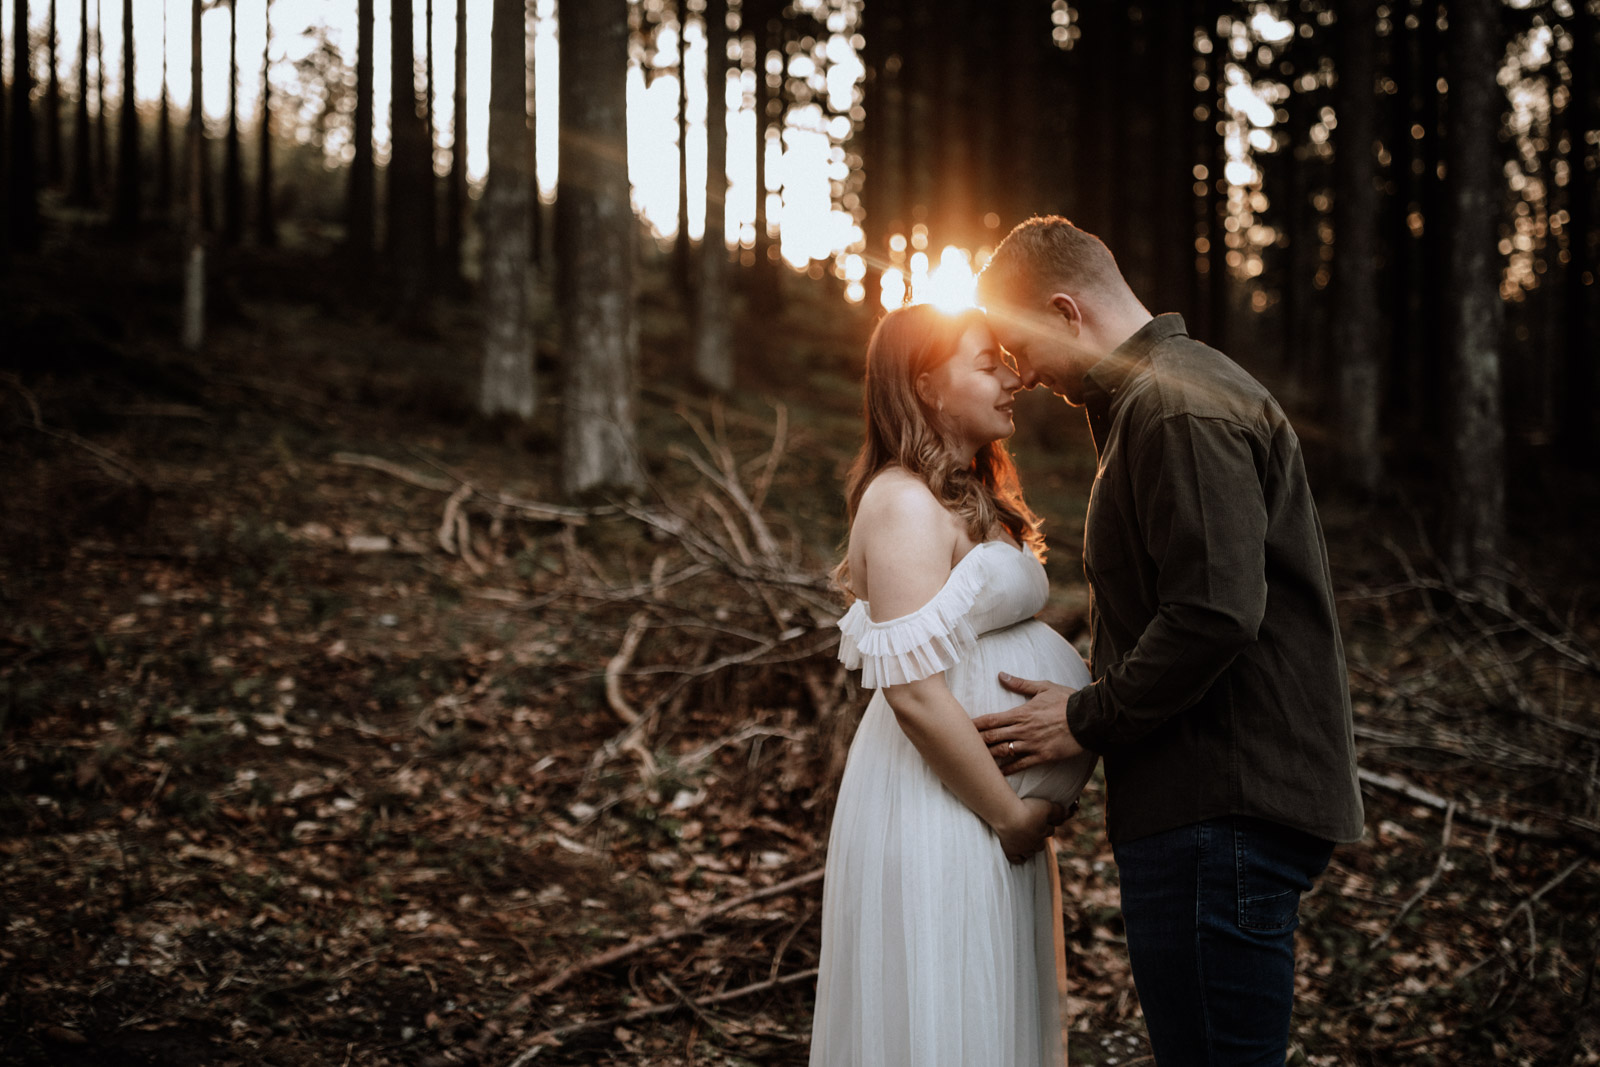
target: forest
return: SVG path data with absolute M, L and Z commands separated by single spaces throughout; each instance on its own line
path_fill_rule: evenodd
M 21 1064 L 801 1064 L 808 1061 L 829 815 L 866 692 L 837 659 L 843 598 L 828 578 L 846 534 L 843 478 L 860 442 L 864 345 L 881 314 L 910 301 L 962 308 L 996 244 L 1029 216 L 1060 214 L 1107 241 L 1138 298 L 1243 365 L 1281 400 L 1304 446 L 1338 593 L 1367 825 L 1301 901 L 1291 1064 L 1600 1064 L 1600 574 L 1592 527 L 1599 508 L 1600 0 L 1007 0 L 3 0 L 0 230 L 0 1061 Z M 1099 774 L 1058 838 L 1073 1064 L 1154 1064 L 1131 976 Z M 1088 653 L 1082 526 L 1097 455 L 1082 413 L 1040 390 L 1019 396 L 1011 449 L 1050 546 L 1047 622 Z

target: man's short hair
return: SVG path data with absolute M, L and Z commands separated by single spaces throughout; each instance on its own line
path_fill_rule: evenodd
M 1010 230 L 978 278 L 980 301 L 1028 308 L 1044 301 L 1052 292 L 1115 294 L 1127 288 L 1113 254 L 1099 238 L 1079 228 L 1063 216 L 1033 216 Z

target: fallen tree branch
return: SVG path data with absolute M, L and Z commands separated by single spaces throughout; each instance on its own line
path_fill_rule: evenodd
M 698 933 L 704 924 L 726 913 L 760 900 L 789 893 L 822 880 L 825 869 L 819 868 L 810 872 L 721 903 L 692 917 L 682 925 L 659 933 L 635 939 L 621 946 L 596 954 L 569 966 L 541 983 L 533 992 L 538 996 L 547 995 L 582 974 L 605 967 L 657 946 Z
M 530 1043 L 535 1046 L 558 1044 L 563 1038 L 591 1030 L 606 1030 L 681 1010 L 691 1006 L 698 1009 L 735 1000 L 758 993 L 816 978 L 818 974 L 817 967 L 773 979 L 765 980 L 734 989 L 688 1001 L 654 1005 L 613 1016 L 572 1024 L 542 1032 L 534 1036 Z M 525 1062 L 533 1057 L 525 1053 L 515 1062 Z
M 1369 951 L 1375 950 L 1389 939 L 1400 926 L 1413 907 L 1420 902 L 1437 883 L 1446 866 L 1456 806 L 1455 801 L 1450 801 L 1446 810 L 1439 855 L 1432 872 L 1414 894 L 1404 902 L 1393 920 L 1383 932 L 1372 939 L 1368 946 Z
M 1565 825 L 1567 829 L 1582 832 L 1576 835 L 1534 825 L 1528 822 L 1503 819 L 1448 799 L 1397 776 L 1380 774 L 1358 767 L 1358 777 L 1362 783 L 1398 794 L 1439 811 L 1448 811 L 1453 805 L 1459 818 L 1486 827 L 1497 832 L 1503 831 L 1524 838 L 1575 846 L 1593 855 L 1600 855 L 1600 839 L 1592 837 L 1598 828 L 1587 820 L 1552 812 L 1549 817 Z
M 611 709 L 629 729 L 617 738 L 618 750 L 630 752 L 639 763 L 647 779 L 655 776 L 658 768 L 654 757 L 633 728 L 641 722 L 640 714 L 628 703 L 621 689 L 621 675 L 628 667 L 648 626 L 648 615 L 642 610 L 633 615 L 617 652 L 607 664 L 604 672 L 607 701 Z
M 571 525 L 585 525 L 591 517 L 617 513 L 619 508 L 609 505 L 587 508 L 578 508 L 527 500 L 480 488 L 464 478 L 456 477 L 452 480 L 430 476 L 377 456 L 344 452 L 330 455 L 330 461 L 336 464 L 371 469 L 388 475 L 415 487 L 448 494 L 456 492 L 462 485 L 469 488 L 468 496 L 478 496 L 491 503 L 534 520 L 559 522 Z

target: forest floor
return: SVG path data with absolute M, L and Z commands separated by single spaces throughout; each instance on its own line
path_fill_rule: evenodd
M 358 307 L 338 266 L 293 253 L 240 255 L 219 277 L 212 331 L 199 357 L 176 346 L 176 249 L 118 250 L 84 239 L 11 266 L 0 308 L 0 904 L 0 1062 L 26 1064 L 800 1064 L 806 1060 L 822 869 L 832 795 L 862 698 L 833 660 L 836 604 L 823 581 L 843 531 L 839 486 L 857 437 L 859 355 L 870 320 L 824 283 L 792 278 L 784 311 L 747 321 L 738 395 L 712 404 L 689 387 L 674 295 L 651 273 L 644 292 L 642 435 L 653 484 L 647 497 L 562 511 L 559 489 L 556 345 L 541 341 L 543 409 L 531 426 L 481 420 L 472 411 L 479 347 L 472 307 L 443 298 L 403 327 Z M 1293 1062 L 1317 1064 L 1600 1064 L 1600 768 L 1600 573 L 1579 516 L 1598 494 L 1532 463 L 1516 481 L 1510 596 L 1490 603 L 1454 586 L 1427 546 L 1426 477 L 1411 463 L 1377 505 L 1322 498 L 1347 639 L 1367 806 L 1367 836 L 1342 848 L 1303 906 Z M 1071 1058 L 1084 1065 L 1151 1063 L 1128 969 L 1098 779 L 1059 841 L 1071 988 Z M 1087 605 L 1077 554 L 1093 456 L 1081 415 L 1040 394 L 1019 404 L 1018 462 L 1051 541 L 1049 621 L 1081 642 Z

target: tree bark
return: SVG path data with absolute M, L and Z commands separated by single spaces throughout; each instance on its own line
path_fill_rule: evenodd
M 428 242 L 424 230 L 429 180 L 432 174 L 426 129 L 419 111 L 415 77 L 414 8 L 412 0 L 391 0 L 391 158 L 387 169 L 388 193 L 386 200 L 386 248 L 393 276 L 395 306 L 409 316 L 417 312 L 425 294 Z
M 725 237 L 727 141 L 726 132 L 727 0 L 707 0 L 704 16 L 706 28 L 708 102 L 707 113 L 707 175 L 705 232 L 700 251 L 695 298 L 693 367 L 698 381 L 717 392 L 729 392 L 734 384 L 734 368 L 730 330 L 730 304 L 727 289 L 728 252 Z
M 257 234 L 260 245 L 269 248 L 277 246 L 278 238 L 275 204 L 272 131 L 271 64 L 270 53 L 272 38 L 270 15 L 271 0 L 264 0 L 264 43 L 262 57 L 257 190 Z
M 772 0 L 745 0 L 743 10 L 755 42 L 756 68 L 755 114 L 756 124 L 755 149 L 755 215 L 754 264 L 747 278 L 752 306 L 764 314 L 775 314 L 781 304 L 781 283 L 779 246 L 770 235 L 768 209 L 767 134 L 776 117 L 780 139 L 783 127 L 781 86 L 783 75 L 768 75 L 767 59 L 775 49 L 782 56 L 781 37 L 777 29 L 778 11 Z M 775 77 L 778 87 L 777 93 L 772 83 Z
M 58 0 L 49 0 L 46 48 L 49 66 L 44 104 L 46 129 L 45 134 L 45 181 L 53 187 L 59 185 L 64 177 L 64 165 L 61 129 L 61 91 L 59 73 L 59 41 L 57 17 Z
M 533 44 L 538 28 L 538 20 L 530 9 L 528 34 L 529 42 L 527 69 L 528 125 L 527 142 L 528 162 L 527 166 L 530 177 L 529 237 L 529 261 L 537 268 L 542 267 L 546 259 L 544 207 L 539 197 L 537 177 L 538 169 L 537 80 L 535 49 Z
M 122 0 L 122 81 L 119 114 L 118 152 L 113 213 L 113 229 L 124 237 L 132 237 L 140 227 L 141 204 L 141 157 L 140 132 L 136 100 L 133 0 Z
M 1600 126 L 1595 97 L 1596 18 L 1587 4 L 1578 4 L 1571 25 L 1575 44 L 1567 59 L 1569 64 L 1567 222 L 1568 262 L 1564 271 L 1565 305 L 1565 358 L 1561 439 L 1566 458 L 1589 470 L 1600 466 L 1600 434 L 1595 409 L 1600 397 L 1597 393 L 1595 337 L 1600 325 L 1596 313 L 1597 295 L 1600 291 L 1595 250 L 1595 201 L 1600 172 L 1587 137 Z
M 353 132 L 354 150 L 349 182 L 346 225 L 348 249 L 359 271 L 370 266 L 375 248 L 375 175 L 373 141 L 374 115 L 374 0 L 358 0 L 358 37 L 356 67 L 356 95 Z
M 13 70 L 10 124 L 11 154 L 9 177 L 9 237 L 13 249 L 34 251 L 39 245 L 39 219 L 37 197 L 37 167 L 35 153 L 35 133 L 31 108 L 32 75 L 27 0 L 14 0 Z
M 161 93 L 158 110 L 157 151 L 157 182 L 156 199 L 158 212 L 164 221 L 170 218 L 174 189 L 174 177 L 168 59 L 168 19 L 166 5 L 163 4 L 162 74 Z
M 91 206 L 95 201 L 92 155 L 92 123 L 90 107 L 90 25 L 88 15 L 88 0 L 80 0 L 80 30 L 77 95 L 73 136 L 73 168 L 71 202 L 78 206 Z
M 427 152 L 425 195 L 422 201 L 423 212 L 421 223 L 428 263 L 432 263 L 440 243 L 438 228 L 438 177 L 435 168 L 435 156 L 438 143 L 434 115 L 436 94 L 434 52 L 434 0 L 425 0 L 425 82 L 423 111 Z
M 1375 493 L 1382 476 L 1379 430 L 1382 358 L 1378 256 L 1380 212 L 1374 145 L 1377 139 L 1376 54 L 1376 0 L 1350 0 L 1339 8 L 1335 146 L 1334 305 L 1332 345 L 1337 368 L 1337 438 L 1340 449 L 1342 482 L 1363 494 Z
M 1449 423 L 1449 460 L 1446 529 L 1447 562 L 1458 577 L 1490 595 L 1501 588 L 1491 574 L 1497 569 L 1505 539 L 1505 453 L 1501 390 L 1500 337 L 1504 311 L 1500 295 L 1499 223 L 1502 216 L 1500 156 L 1497 137 L 1505 101 L 1496 79 L 1500 55 L 1496 0 L 1460 0 L 1451 7 L 1447 47 L 1449 107 L 1445 149 L 1452 213 L 1445 307 L 1448 337 L 1447 404 Z
M 95 0 L 95 22 L 94 33 L 96 68 L 96 104 L 94 172 L 96 189 L 102 193 L 110 186 L 109 177 L 110 157 L 109 153 L 105 89 L 106 76 L 103 47 L 103 13 L 102 0 Z
M 495 0 L 491 36 L 491 89 L 489 129 L 489 169 L 482 204 L 485 349 L 478 407 L 486 416 L 504 412 L 526 419 L 535 414 L 536 387 L 528 304 L 529 281 L 528 226 L 530 183 L 526 146 L 527 128 L 526 54 L 527 24 L 523 0 Z
M 693 280 L 689 224 L 687 83 L 688 79 L 686 30 L 688 23 L 688 0 L 676 0 L 675 15 L 677 23 L 677 67 L 678 97 L 676 113 L 678 186 L 677 227 L 674 243 L 674 269 L 680 297 L 686 310 L 693 308 Z
M 448 266 L 448 278 L 454 282 L 461 278 L 461 262 L 467 204 L 466 133 L 467 86 L 466 75 L 466 0 L 456 0 L 455 25 L 451 163 L 446 188 L 446 215 L 444 259 Z
M 223 187 L 223 223 L 221 236 L 224 246 L 238 245 L 243 233 L 244 197 L 240 137 L 238 115 L 237 0 L 228 0 L 230 24 L 229 54 L 228 114 L 225 148 Z
M 628 17 L 626 0 L 594 0 L 565 4 L 561 10 L 560 45 L 561 140 L 574 151 L 563 154 L 562 181 L 557 203 L 558 299 L 562 317 L 565 414 L 562 441 L 563 488 L 573 494 L 608 485 L 631 489 L 642 488 L 645 475 L 637 452 L 635 422 L 638 352 L 634 266 L 636 223 L 631 208 L 626 159 L 626 88 Z
M 206 290 L 204 232 L 205 141 L 203 122 L 203 69 L 202 30 L 203 0 L 191 0 L 191 91 L 188 122 L 188 181 L 185 244 L 187 248 L 182 323 L 182 342 L 187 351 L 196 352 L 202 348 L 204 340 Z

